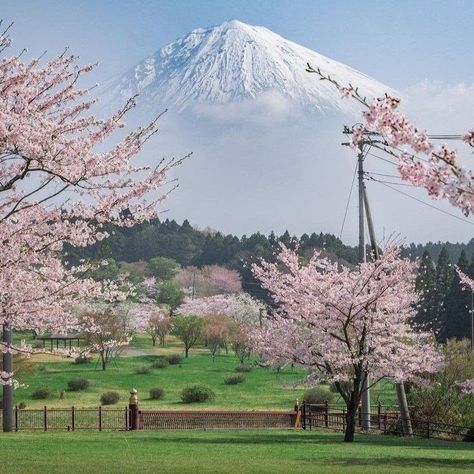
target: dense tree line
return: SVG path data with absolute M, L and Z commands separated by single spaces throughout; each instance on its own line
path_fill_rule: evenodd
M 148 262 L 157 257 L 172 259 L 184 267 L 189 266 L 221 265 L 238 271 L 242 279 L 242 289 L 253 296 L 269 301 L 269 295 L 254 278 L 250 270 L 250 264 L 261 258 L 271 261 L 281 242 L 291 248 L 296 237 L 290 235 L 288 231 L 279 236 L 273 233 L 266 235 L 258 232 L 251 235 L 239 237 L 212 231 L 194 229 L 186 219 L 181 225 L 169 219 L 163 221 L 155 220 L 128 228 L 107 228 L 112 235 L 107 239 L 84 249 L 69 249 L 68 261 L 75 264 L 80 258 L 107 259 L 111 262 L 108 271 L 113 270 L 116 262 Z M 470 276 L 474 278 L 474 238 L 467 244 L 437 243 L 411 244 L 402 248 L 402 256 L 420 259 L 420 269 L 417 281 L 418 289 L 423 291 L 423 298 L 416 319 L 417 324 L 435 330 L 440 340 L 456 337 L 470 337 L 469 313 L 471 302 L 471 291 L 463 291 L 454 268 L 455 263 Z M 314 233 L 299 236 L 300 253 L 303 258 L 309 258 L 314 248 L 322 249 L 329 257 L 351 265 L 357 263 L 357 247 L 348 246 L 332 234 Z
M 442 247 L 436 263 L 432 258 L 428 250 L 425 250 L 420 261 L 417 282 L 417 286 L 423 295 L 421 303 L 416 316 L 416 322 L 422 326 L 434 330 L 439 340 L 444 341 L 453 338 L 470 338 L 470 315 L 472 295 L 470 290 L 463 289 L 453 263 L 450 258 L 446 247 Z M 463 249 L 455 263 L 459 268 L 470 277 L 474 277 L 474 259 L 468 260 L 466 253 Z

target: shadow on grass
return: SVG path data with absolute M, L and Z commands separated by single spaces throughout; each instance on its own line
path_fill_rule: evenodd
M 309 446 L 328 445 L 338 445 L 342 448 L 357 445 L 394 448 L 412 448 L 457 451 L 467 451 L 472 453 L 473 459 L 468 460 L 472 468 L 474 462 L 474 450 L 471 444 L 458 441 L 449 441 L 418 439 L 399 438 L 391 436 L 379 436 L 361 435 L 356 438 L 353 444 L 343 442 L 343 434 L 333 433 L 301 433 L 266 434 L 256 433 L 252 435 L 246 430 L 229 435 L 228 431 L 208 430 L 196 430 L 192 432 L 197 435 L 205 433 L 204 437 L 196 436 L 176 436 L 174 431 L 172 437 L 164 432 L 140 439 L 144 441 L 150 441 L 164 443 L 171 443 L 206 444 L 212 445 L 227 444 L 272 445 L 292 444 Z

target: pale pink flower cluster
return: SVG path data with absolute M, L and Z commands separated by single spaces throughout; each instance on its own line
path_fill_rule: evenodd
M 187 298 L 183 304 L 177 309 L 177 313 L 184 314 L 202 316 L 213 316 L 224 315 L 239 323 L 252 326 L 259 325 L 260 310 L 265 306 L 244 292 L 239 294 L 223 295 L 218 295 L 207 297 L 193 299 Z
M 461 284 L 465 287 L 471 289 L 469 290 L 474 291 L 474 280 L 469 277 L 464 273 L 456 266 L 456 271 L 460 279 Z
M 194 290 L 195 296 L 200 297 L 211 296 L 224 293 L 226 294 L 237 293 L 241 291 L 241 281 L 240 276 L 237 272 L 218 265 L 211 265 L 200 268 L 190 266 L 183 269 L 176 275 L 175 279 L 190 295 Z
M 460 386 L 462 393 L 474 395 L 474 379 L 469 379 L 460 384 Z
M 358 88 L 351 85 L 344 86 L 330 76 L 323 73 L 319 67 L 313 68 L 308 64 L 307 71 L 318 75 L 321 79 L 329 82 L 339 91 L 342 97 L 351 97 L 366 108 L 363 113 L 363 123 L 354 127 L 352 131 L 352 146 L 358 149 L 363 142 L 388 153 L 392 157 L 398 159 L 399 171 L 403 179 L 408 181 L 414 185 L 424 187 L 432 198 L 445 198 L 454 206 L 460 208 L 466 216 L 472 213 L 474 208 L 474 177 L 471 171 L 460 165 L 457 151 L 445 145 L 438 147 L 431 142 L 427 133 L 418 129 L 399 111 L 400 99 L 388 95 L 384 97 L 375 99 L 369 103 L 366 98 L 360 94 Z M 474 147 L 474 129 L 470 129 L 462 138 L 469 146 Z
M 447 198 L 450 203 L 459 208 L 468 216 L 472 211 L 474 204 L 474 179 L 471 171 L 464 168 L 458 162 L 457 151 L 449 148 L 446 144 L 438 147 L 431 143 L 426 132 L 422 132 L 409 122 L 407 118 L 398 111 L 400 100 L 388 96 L 384 98 L 374 100 L 363 113 L 365 121 L 363 125 L 358 127 L 352 137 L 353 145 L 358 146 L 365 137 L 365 133 L 374 131 L 379 133 L 386 141 L 392 155 L 399 159 L 399 170 L 402 178 L 417 186 L 423 186 L 433 198 Z M 472 130 L 463 138 L 467 143 L 474 147 L 474 134 Z M 416 154 L 425 155 L 426 159 L 419 159 Z
M 387 378 L 396 381 L 418 380 L 424 374 L 438 371 L 443 366 L 443 356 L 436 350 L 434 338 L 430 333 L 415 331 L 410 324 L 419 295 L 414 288 L 414 277 L 415 263 L 400 258 L 397 249 L 386 249 L 379 260 L 362 264 L 357 269 L 349 269 L 322 257 L 317 251 L 307 265 L 302 265 L 296 252 L 283 247 L 276 263 L 263 262 L 253 267 L 254 274 L 272 294 L 279 310 L 266 320 L 263 329 L 254 328 L 253 335 L 254 350 L 265 355 L 276 363 L 294 362 L 310 369 L 312 381 L 321 380 L 334 382 L 351 381 L 362 371 L 369 371 L 373 381 Z

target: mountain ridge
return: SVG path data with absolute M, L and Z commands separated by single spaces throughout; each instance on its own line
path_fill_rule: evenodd
M 103 90 L 103 100 L 107 103 L 119 103 L 136 94 L 141 95 L 143 103 L 152 108 L 167 106 L 181 110 L 197 104 L 224 104 L 256 99 L 264 94 L 277 94 L 294 104 L 321 111 L 334 110 L 346 112 L 351 109 L 351 101 L 342 101 L 337 90 L 331 85 L 305 72 L 306 62 L 318 67 L 343 83 L 350 82 L 359 87 L 367 96 L 378 96 L 393 89 L 356 70 L 291 41 L 262 26 L 252 26 L 237 20 L 229 20 L 219 25 L 206 28 L 198 28 L 166 45 L 131 68 L 124 75 L 107 83 Z

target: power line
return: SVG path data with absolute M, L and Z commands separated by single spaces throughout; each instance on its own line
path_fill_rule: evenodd
M 374 173 L 366 172 L 367 177 L 372 180 L 383 184 L 387 184 L 399 186 L 413 187 L 417 187 L 409 183 L 405 183 L 389 181 L 376 179 L 371 176 Z
M 398 164 L 386 158 L 384 158 L 373 153 L 368 152 L 367 154 L 374 157 L 379 159 L 383 161 L 398 167 Z
M 346 220 L 351 197 L 356 174 L 357 170 L 357 162 L 355 167 L 352 180 L 350 190 L 347 201 L 345 209 L 345 211 L 343 219 L 339 236 L 339 239 L 341 239 L 345 224 Z
M 468 220 L 449 212 L 435 206 L 413 196 L 393 187 L 385 182 L 378 180 L 372 177 L 371 180 L 375 181 L 392 190 L 407 197 L 438 211 L 444 214 L 471 225 L 474 225 L 474 222 Z

